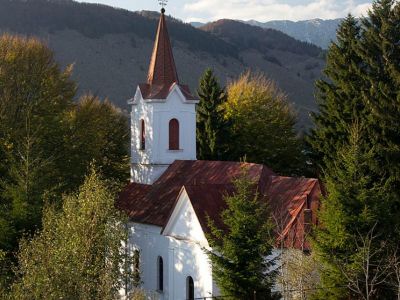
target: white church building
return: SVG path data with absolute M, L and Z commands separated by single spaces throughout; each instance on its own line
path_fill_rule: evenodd
M 196 106 L 200 101 L 190 93 L 188 86 L 180 84 L 175 64 L 163 9 L 160 19 L 146 83 L 138 85 L 134 98 L 129 102 L 131 109 L 131 183 L 122 191 L 117 206 L 129 214 L 129 251 L 139 251 L 142 288 L 153 293 L 157 298 L 166 300 L 207 299 L 219 295 L 219 291 L 213 280 L 212 269 L 204 249 L 209 247 L 206 235 L 209 231 L 207 216 L 213 219 L 216 225 L 221 224 L 220 215 L 225 208 L 224 195 L 234 193 L 232 181 L 246 168 L 250 177 L 257 182 L 259 193 L 269 199 L 269 205 L 273 208 L 275 220 L 279 223 L 277 234 L 277 245 L 307 250 L 309 246 L 305 238 L 307 232 L 316 221 L 316 211 L 318 207 L 321 190 L 317 179 L 281 177 L 264 165 L 246 163 L 211 161 L 200 161 L 196 159 Z

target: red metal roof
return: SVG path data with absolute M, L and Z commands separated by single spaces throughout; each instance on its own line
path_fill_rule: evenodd
M 307 229 L 303 218 L 304 210 L 310 208 L 313 212 L 313 222 L 316 223 L 316 213 L 319 203 L 320 188 L 317 179 L 312 179 L 281 177 L 265 166 L 256 164 L 212 161 L 175 161 L 157 181 L 152 186 L 130 183 L 121 194 L 116 206 L 127 212 L 132 221 L 142 223 L 165 227 L 171 215 L 182 187 L 185 187 L 202 227 L 205 232 L 209 232 L 207 215 L 213 220 L 217 226 L 223 226 L 220 216 L 226 205 L 224 196 L 234 193 L 233 180 L 242 174 L 244 168 L 246 169 L 248 176 L 257 183 L 258 191 L 263 198 L 268 200 L 274 219 L 277 223 L 277 243 L 281 244 L 286 247 L 294 247 L 308 250 L 309 246 L 305 239 Z
M 195 99 L 190 92 L 189 88 L 185 85 L 180 85 L 177 72 L 167 27 L 164 13 L 161 13 L 155 42 L 149 68 L 148 73 L 147 83 L 138 85 L 144 99 L 165 99 L 169 94 L 175 84 L 177 84 L 186 98 L 190 100 L 195 100 Z

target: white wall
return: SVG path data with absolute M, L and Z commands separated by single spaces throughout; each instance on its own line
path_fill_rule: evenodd
M 208 246 L 208 244 L 192 206 L 185 193 L 183 193 L 179 200 L 170 222 L 166 227 L 166 231 L 161 234 L 162 228 L 155 226 L 133 223 L 129 224 L 130 228 L 130 248 L 133 250 L 139 248 L 141 251 L 141 265 L 143 286 L 144 290 L 153 291 L 157 290 L 157 260 L 158 256 L 162 256 L 164 263 L 164 291 L 159 293 L 160 299 L 181 300 L 186 300 L 186 280 L 189 275 L 193 278 L 195 286 L 195 298 L 217 296 L 218 292 L 213 284 L 211 266 L 207 256 L 203 249 Z
M 186 101 L 179 88 L 176 84 L 166 100 L 144 100 L 138 87 L 134 100 L 130 104 L 132 105 L 131 118 L 131 147 L 132 181 L 147 184 L 152 184 L 163 172 L 166 168 L 176 160 L 196 160 L 196 105 L 197 101 Z M 174 118 L 179 121 L 180 133 L 180 150 L 169 150 L 169 121 Z M 140 150 L 140 120 L 145 120 L 146 150 Z

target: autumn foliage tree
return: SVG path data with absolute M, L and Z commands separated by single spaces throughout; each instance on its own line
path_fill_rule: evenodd
M 274 82 L 268 79 L 263 74 L 257 74 L 245 73 L 238 79 L 229 84 L 227 89 L 228 95 L 228 99 L 224 106 L 226 120 L 229 122 L 229 159 L 238 161 L 244 158 L 249 162 L 265 164 L 278 173 L 288 175 L 293 175 L 299 173 L 302 168 L 303 164 L 301 144 L 295 131 L 296 115 L 292 107 L 287 100 L 286 95 L 278 88 Z
M 13 254 L 16 250 L 20 239 L 24 235 L 29 235 L 41 228 L 42 213 L 45 202 L 60 204 L 61 194 L 76 190 L 82 183 L 93 159 L 106 178 L 120 184 L 128 180 L 128 160 L 129 128 L 126 116 L 108 102 L 89 95 L 84 97 L 77 103 L 73 101 L 76 93 L 76 85 L 71 79 L 72 67 L 68 66 L 65 70 L 61 70 L 54 58 L 53 52 L 43 43 L 37 39 L 9 35 L 0 36 L 0 207 L 0 249 L 6 252 L 6 260 L 13 261 Z
M 61 212 L 52 206 L 46 207 L 43 220 L 43 229 L 35 234 L 32 239 L 28 238 L 22 240 L 18 256 L 17 281 L 13 284 L 9 297 L 13 299 L 105 299 L 115 299 L 127 276 L 133 275 L 128 268 L 126 271 L 123 267 L 127 258 L 122 242 L 127 240 L 126 219 L 114 206 L 115 192 L 106 181 L 102 180 L 96 172 L 92 169 L 77 193 L 64 197 Z M 133 282 L 133 276 L 129 278 L 133 286 L 138 283 Z

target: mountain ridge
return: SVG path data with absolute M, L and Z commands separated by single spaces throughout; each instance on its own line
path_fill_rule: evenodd
M 118 106 L 127 111 L 127 100 L 133 96 L 138 83 L 145 81 L 156 32 L 158 13 L 146 12 L 136 13 L 103 5 L 80 3 L 72 1 L 51 1 L 41 0 L 19 1 L 0 0 L 0 31 L 36 36 L 45 41 L 54 52 L 57 60 L 63 67 L 74 62 L 73 79 L 79 83 L 79 96 L 90 91 L 101 97 L 107 97 Z M 172 18 L 168 18 L 168 29 L 170 34 L 178 72 L 194 93 L 200 77 L 206 68 L 212 67 L 224 85 L 247 70 L 261 71 L 276 82 L 281 89 L 288 94 L 289 99 L 299 113 L 299 129 L 311 127 L 309 112 L 317 110 L 314 98 L 314 80 L 318 78 L 325 63 L 321 55 L 323 51 L 315 46 L 300 42 L 280 32 L 268 30 L 234 21 L 223 24 L 215 24 L 207 30 L 199 29 Z M 247 36 L 246 43 L 240 42 Z
M 275 20 L 264 22 L 253 20 L 234 20 L 236 21 L 266 29 L 274 29 L 282 32 L 300 41 L 311 43 L 324 49 L 327 49 L 332 41 L 336 41 L 336 31 L 343 18 L 323 20 L 319 18 L 299 21 L 281 20 Z M 218 22 L 216 21 L 207 23 L 195 22 L 190 23 L 193 27 L 200 28 L 206 26 L 211 23 Z

